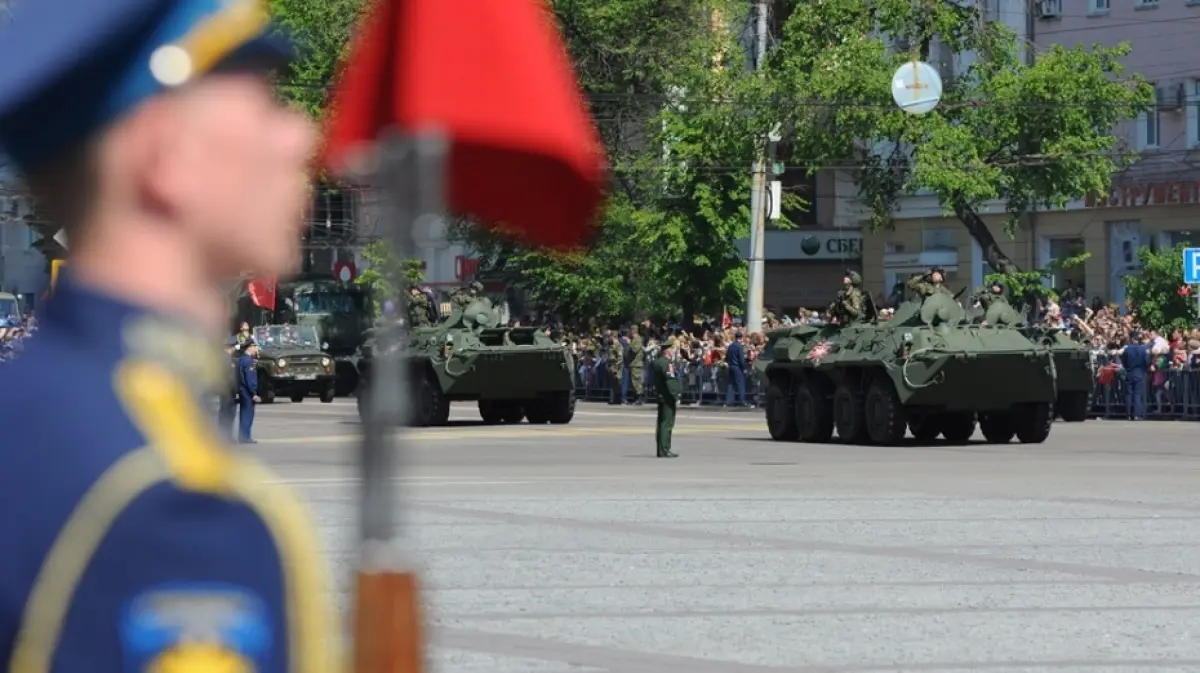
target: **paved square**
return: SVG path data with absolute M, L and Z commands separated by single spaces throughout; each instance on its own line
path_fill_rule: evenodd
M 455 406 L 453 427 L 409 432 L 404 508 L 414 555 L 422 564 L 435 645 L 431 654 L 437 673 L 609 671 L 613 673 L 736 673 L 892 671 L 1200 671 L 1200 430 L 1191 424 L 1094 422 L 1056 425 L 1046 445 L 858 447 L 770 442 L 760 412 L 682 412 L 676 434 L 677 461 L 653 459 L 653 410 L 582 405 L 574 423 L 566 427 L 479 426 L 474 406 Z M 257 451 L 311 503 L 341 580 L 349 581 L 355 533 L 353 472 L 358 424 L 352 400 L 260 406 Z

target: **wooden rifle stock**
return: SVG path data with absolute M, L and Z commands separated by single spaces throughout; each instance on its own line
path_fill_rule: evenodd
M 412 571 L 378 570 L 362 569 L 356 576 L 354 619 L 354 673 L 424 673 L 424 630 L 420 605 L 419 584 L 416 574 Z

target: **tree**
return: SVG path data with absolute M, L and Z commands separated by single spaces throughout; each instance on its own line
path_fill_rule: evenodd
M 990 266 L 1006 274 L 1020 270 L 1000 249 L 979 215 L 980 206 L 995 199 L 1006 203 L 1006 229 L 1011 236 L 1018 222 L 1033 209 L 1061 208 L 1072 200 L 1109 191 L 1113 173 L 1129 165 L 1135 158 L 1112 133 L 1115 123 L 1136 117 L 1153 106 L 1153 88 L 1138 75 L 1125 76 L 1119 59 L 1130 51 L 1126 44 L 1114 48 L 1053 46 L 1027 65 L 1018 36 L 997 21 L 985 21 L 976 5 L 935 0 L 826 0 L 819 2 L 790 2 L 779 46 L 771 58 L 769 76 L 775 101 L 773 116 L 794 132 L 795 159 L 811 167 L 852 164 L 874 229 L 890 226 L 891 213 L 899 198 L 925 189 L 936 195 L 947 214 L 954 214 L 980 245 Z M 975 54 L 973 62 L 952 72 L 942 63 L 945 87 L 940 106 L 928 115 L 914 116 L 897 109 L 891 98 L 890 81 L 897 66 L 913 57 L 928 61 L 934 53 L 968 54 Z
M 367 3 L 357 0 L 270 0 L 270 11 L 274 18 L 298 45 L 299 57 L 279 77 L 278 90 L 285 98 L 317 120 L 323 117 L 331 87 L 336 78 L 338 65 L 346 54 L 354 26 Z
M 730 0 L 555 0 L 552 4 L 608 152 L 613 177 L 612 194 L 591 247 L 583 252 L 552 254 L 529 250 L 462 221 L 451 228 L 455 237 L 480 251 L 486 271 L 502 274 L 523 285 L 537 300 L 555 307 L 562 318 L 603 318 L 681 315 L 688 321 L 696 308 L 719 308 L 741 300 L 746 286 L 745 269 L 733 242 L 748 233 L 748 168 L 761 135 L 740 116 L 756 117 L 765 97 L 763 83 L 746 75 L 747 65 L 737 28 L 746 23 L 746 3 Z
M 1139 323 L 1144 327 L 1165 330 L 1194 328 L 1200 315 L 1197 309 L 1197 298 L 1194 291 L 1183 284 L 1183 250 L 1188 246 L 1181 245 L 1155 253 L 1144 246 L 1137 251 L 1142 266 L 1140 274 L 1123 277 L 1127 296 L 1137 313 Z
M 355 283 L 368 289 L 370 295 L 374 300 L 376 317 L 382 316 L 382 301 L 396 298 L 411 284 L 423 282 L 424 277 L 420 261 L 411 259 L 401 259 L 396 256 L 391 245 L 384 240 L 375 240 L 366 245 L 362 253 L 363 259 L 370 265 L 355 277 Z

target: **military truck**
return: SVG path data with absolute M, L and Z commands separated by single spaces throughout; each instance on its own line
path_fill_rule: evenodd
M 771 331 L 762 361 L 757 366 L 767 383 L 766 418 L 771 437 L 779 441 L 829 442 L 835 431 L 843 443 L 901 444 L 909 430 L 918 441 L 931 441 L 940 435 L 952 443 L 967 443 L 978 427 L 989 443 L 1007 443 L 1015 437 L 1022 443 L 1042 443 L 1048 438 L 1059 392 L 1056 353 L 1048 346 L 1030 341 L 1020 330 L 1021 320 L 1013 308 L 1001 303 L 987 323 L 970 321 L 964 309 L 949 292 L 939 291 L 924 299 L 915 299 L 902 304 L 888 321 L 878 321 L 874 305 L 868 300 L 866 321 L 842 326 L 797 326 Z
M 243 321 L 252 325 L 271 324 L 312 325 L 326 347 L 324 352 L 334 359 L 338 394 L 350 394 L 358 385 L 357 354 L 364 341 L 364 333 L 372 326 L 373 312 L 368 291 L 360 286 L 319 274 L 306 274 L 278 282 L 276 289 L 276 305 L 274 311 L 259 307 L 251 301 L 246 282 L 240 284 L 235 293 L 234 329 Z
M 312 325 L 272 325 L 253 327 L 253 337 L 259 348 L 256 368 L 258 376 L 259 396 L 263 403 L 272 404 L 278 396 L 289 397 L 293 403 L 303 402 L 308 395 L 317 395 L 323 403 L 331 403 L 335 397 L 334 361 L 328 354 L 322 351 L 316 330 Z
M 480 297 L 464 307 L 454 307 L 436 326 L 413 329 L 402 343 L 394 343 L 389 347 L 398 348 L 408 369 L 411 392 L 410 424 L 421 426 L 438 426 L 447 424 L 451 401 L 476 401 L 483 421 L 488 424 L 515 424 L 525 420 L 533 424 L 568 424 L 575 413 L 574 362 L 569 351 L 536 327 L 498 327 L 498 312 L 489 299 Z M 360 366 L 360 386 L 357 393 L 360 416 L 366 409 L 374 350 L 387 344 L 398 327 L 376 327 L 364 348 Z

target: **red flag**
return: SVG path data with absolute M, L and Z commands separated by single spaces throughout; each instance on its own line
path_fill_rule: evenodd
M 530 242 L 551 247 L 571 247 L 584 241 L 603 199 L 604 159 L 597 133 L 586 110 L 563 43 L 542 0 L 380 0 L 361 28 L 335 93 L 325 140 L 324 163 L 337 173 L 347 168 L 353 157 L 391 127 L 410 134 L 433 130 L 445 134 L 451 143 L 446 179 L 449 208 L 521 236 Z
M 277 279 L 274 277 L 263 277 L 251 280 L 248 284 L 248 292 L 252 302 L 257 306 L 273 311 L 275 310 L 276 302 L 276 295 Z
M 732 325 L 732 320 L 730 315 L 727 309 L 724 309 L 723 315 L 721 324 L 723 329 L 727 329 Z

